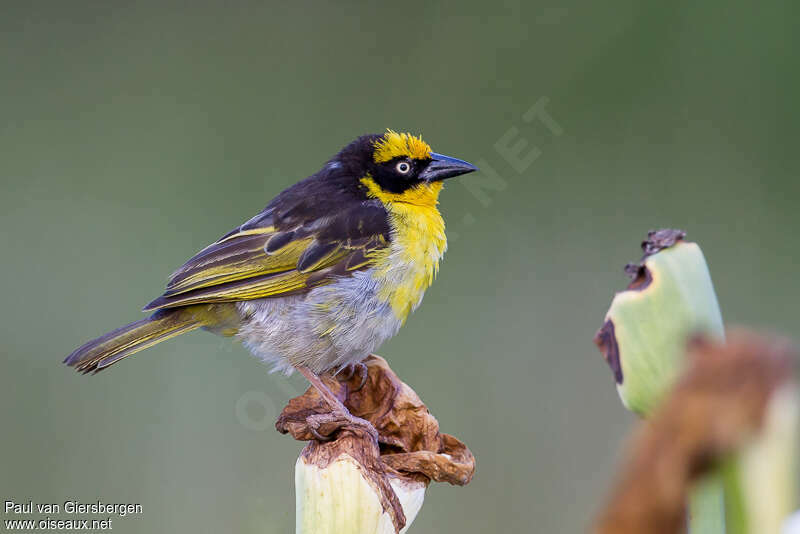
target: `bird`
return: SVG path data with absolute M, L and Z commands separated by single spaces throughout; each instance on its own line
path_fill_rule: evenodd
M 466 161 L 436 153 L 420 136 L 387 129 L 384 133 L 363 135 L 346 145 L 317 172 L 280 192 L 262 211 L 196 254 L 170 276 L 163 294 L 142 308 L 151 315 L 83 344 L 65 358 L 64 363 L 84 373 L 96 373 L 144 349 L 195 329 L 238 338 L 254 355 L 286 374 L 298 370 L 329 404 L 330 412 L 309 417 L 309 427 L 318 439 L 327 439 L 316 431 L 324 422 L 363 428 L 378 439 L 368 422 L 351 415 L 320 377 L 363 368 L 361 361 L 399 331 L 436 277 L 447 243 L 444 220 L 437 207 L 444 180 L 479 170 Z

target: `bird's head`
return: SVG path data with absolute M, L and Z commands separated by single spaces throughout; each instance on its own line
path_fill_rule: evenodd
M 433 152 L 430 146 L 418 136 L 388 130 L 383 134 L 373 134 L 360 137 L 342 150 L 329 164 L 346 166 L 349 175 L 357 177 L 360 187 L 367 196 L 380 199 L 384 204 L 403 202 L 415 204 L 435 204 L 444 179 L 461 175 L 476 171 L 476 167 L 464 161 Z

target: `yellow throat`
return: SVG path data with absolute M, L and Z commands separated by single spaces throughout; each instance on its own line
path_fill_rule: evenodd
M 384 192 L 369 175 L 360 180 L 368 191 L 368 195 L 381 201 L 388 212 L 392 238 L 390 246 L 377 252 L 374 277 L 380 282 L 379 297 L 383 301 L 389 303 L 395 315 L 402 321 L 419 305 L 426 289 L 431 285 L 438 271 L 439 262 L 447 247 L 444 221 L 437 207 L 439 194 L 443 186 L 442 182 L 423 184 L 400 193 Z

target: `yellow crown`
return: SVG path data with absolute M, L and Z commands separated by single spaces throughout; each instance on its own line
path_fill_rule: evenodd
M 375 141 L 375 150 L 373 156 L 374 162 L 379 163 L 389 161 L 397 157 L 409 157 L 413 159 L 426 159 L 430 157 L 431 149 L 429 145 L 419 137 L 406 133 L 398 133 L 387 128 L 387 132 L 382 137 Z

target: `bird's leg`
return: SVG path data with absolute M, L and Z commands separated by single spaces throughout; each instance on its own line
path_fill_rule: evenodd
M 320 441 L 327 441 L 332 438 L 323 436 L 317 431 L 322 424 L 333 423 L 337 423 L 341 427 L 351 426 L 359 429 L 370 435 L 374 440 L 377 445 L 378 441 L 378 433 L 374 427 L 370 422 L 352 415 L 346 407 L 324 383 L 317 375 L 308 368 L 303 366 L 298 368 L 299 372 L 313 385 L 332 410 L 328 413 L 318 414 L 307 417 L 310 432 Z
M 358 373 L 359 379 L 359 386 L 352 390 L 355 392 L 360 391 L 366 383 L 368 376 L 368 371 L 367 366 L 363 361 L 348 364 L 341 369 L 336 375 L 337 380 L 341 382 L 347 382 Z

